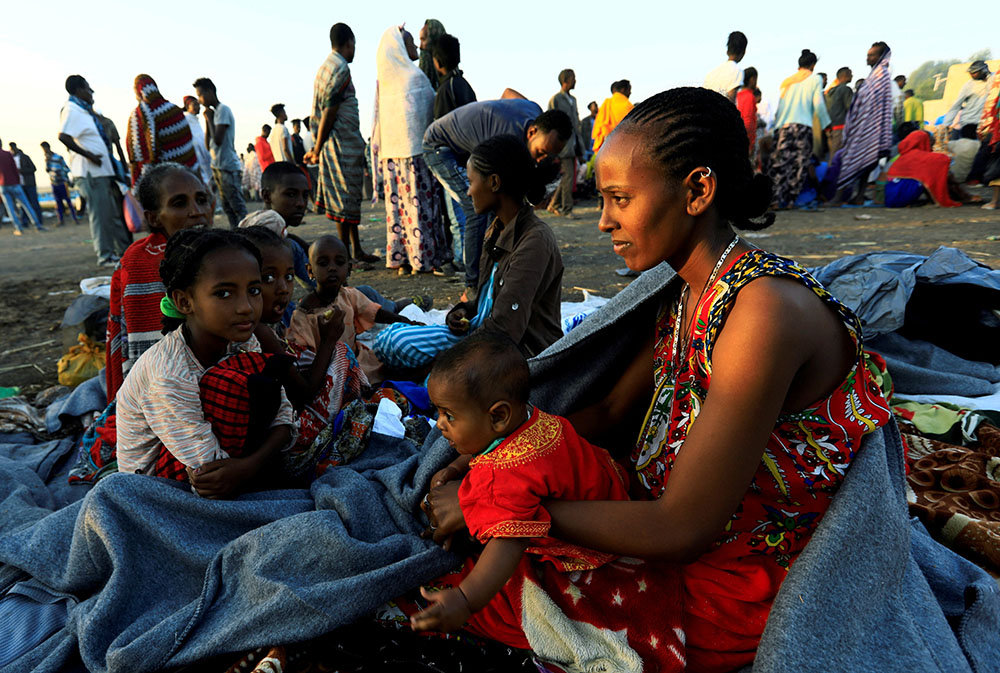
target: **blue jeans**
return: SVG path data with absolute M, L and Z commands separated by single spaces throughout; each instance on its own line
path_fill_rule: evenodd
M 7 186 L 0 186 L 0 196 L 9 215 L 13 225 L 17 231 L 22 231 L 22 227 L 17 212 L 17 205 L 20 204 L 25 218 L 25 224 L 29 218 L 32 220 L 37 228 L 41 229 L 42 225 L 39 216 L 28 199 L 21 185 Z
M 428 167 L 444 188 L 447 197 L 459 202 L 465 217 L 463 260 L 466 268 L 465 272 L 466 286 L 478 288 L 479 263 L 487 221 L 486 216 L 475 214 L 471 199 L 467 194 L 469 183 L 463 168 L 459 166 L 456 156 L 449 147 L 431 147 L 424 145 L 424 159 Z
M 393 313 L 398 313 L 396 302 L 385 298 L 376 290 L 372 287 L 367 285 L 363 285 L 359 286 L 355 286 L 355 288 L 370 300 L 381 305 L 382 308 L 388 312 Z
M 37 188 L 35 184 L 30 185 L 22 184 L 22 188 L 24 191 L 28 201 L 37 215 L 40 222 L 42 221 L 42 210 L 38 198 Z M 29 219 L 26 213 L 22 215 L 22 225 L 27 226 Z

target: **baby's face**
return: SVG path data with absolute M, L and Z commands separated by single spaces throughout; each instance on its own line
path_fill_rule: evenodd
M 437 426 L 453 448 L 462 454 L 476 454 L 482 452 L 499 436 L 493 427 L 488 410 L 481 409 L 470 397 L 460 384 L 432 375 L 428 383 L 428 392 L 431 400 L 438 412 Z

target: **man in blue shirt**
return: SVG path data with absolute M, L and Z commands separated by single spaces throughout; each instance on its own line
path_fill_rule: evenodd
M 538 163 L 557 157 L 573 133 L 572 123 L 564 112 L 553 110 L 544 113 L 536 103 L 522 98 L 507 98 L 498 100 L 468 103 L 432 123 L 425 132 L 423 140 L 424 158 L 428 167 L 442 185 L 449 197 L 459 202 L 465 216 L 464 243 L 464 257 L 467 299 L 474 299 L 478 282 L 478 264 L 487 222 L 485 216 L 477 216 L 467 192 L 469 184 L 464 167 L 474 148 L 482 142 L 495 136 L 508 134 L 523 137 L 531 155 Z

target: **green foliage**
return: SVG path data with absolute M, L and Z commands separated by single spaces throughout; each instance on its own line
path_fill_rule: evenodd
M 956 59 L 938 61 L 927 61 L 915 69 L 908 78 L 907 87 L 914 90 L 914 95 L 923 100 L 933 100 L 942 98 L 944 93 L 944 79 L 947 75 L 949 67 L 960 62 Z M 938 88 L 934 89 L 936 81 L 940 81 Z
M 947 76 L 948 70 L 954 64 L 963 62 L 956 59 L 933 61 L 925 62 L 914 70 L 908 77 L 907 88 L 914 90 L 914 95 L 923 100 L 933 100 L 942 98 L 944 93 L 944 80 Z M 993 57 L 990 48 L 986 48 L 973 53 L 965 62 L 971 62 L 977 60 L 989 60 Z M 940 83 L 935 90 L 935 83 Z

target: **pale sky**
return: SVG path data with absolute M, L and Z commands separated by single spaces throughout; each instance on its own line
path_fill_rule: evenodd
M 0 31 L 0 140 L 14 141 L 41 165 L 40 141 L 47 139 L 58 153 L 66 154 L 57 137 L 66 76 L 81 73 L 95 90 L 95 107 L 115 121 L 124 140 L 127 118 L 136 104 L 132 86 L 136 74 L 149 73 L 167 99 L 180 105 L 198 76 L 209 76 L 216 83 L 220 100 L 234 109 L 238 153 L 259 133 L 261 124 L 274 122 L 268 110 L 273 103 L 285 103 L 290 119 L 310 114 L 313 77 L 329 51 L 328 28 L 338 20 L 350 24 L 358 40 L 352 71 L 360 105 L 362 135 L 369 137 L 375 82 L 375 50 L 382 33 L 392 24 L 404 23 L 415 35 L 426 18 L 436 18 L 462 42 L 462 68 L 480 100 L 497 97 L 509 85 L 544 106 L 558 89 L 557 72 L 566 67 L 575 69 L 581 115 L 588 101 L 605 99 L 612 81 L 627 77 L 633 84 L 633 102 L 673 86 L 701 84 L 706 73 L 724 60 L 727 33 L 742 29 L 750 43 L 742 66 L 757 67 L 764 96 L 776 102 L 779 82 L 796 71 L 799 52 L 807 47 L 820 56 L 816 71 L 833 74 L 841 66 L 850 66 L 856 77 L 866 77 L 865 54 L 872 41 L 885 40 L 893 50 L 893 73 L 908 74 L 925 60 L 962 59 L 987 46 L 1000 53 L 994 24 L 984 20 L 955 21 L 954 30 L 940 30 L 940 14 L 916 11 L 917 5 L 850 0 L 833 3 L 715 1 L 683 4 L 643 0 L 615 3 L 440 0 L 436 2 L 263 2 L 259 0 L 177 0 L 167 4 L 98 0 L 83 4 L 78 0 L 13 0 L 5 5 Z M 48 183 L 40 170 L 39 184 Z

